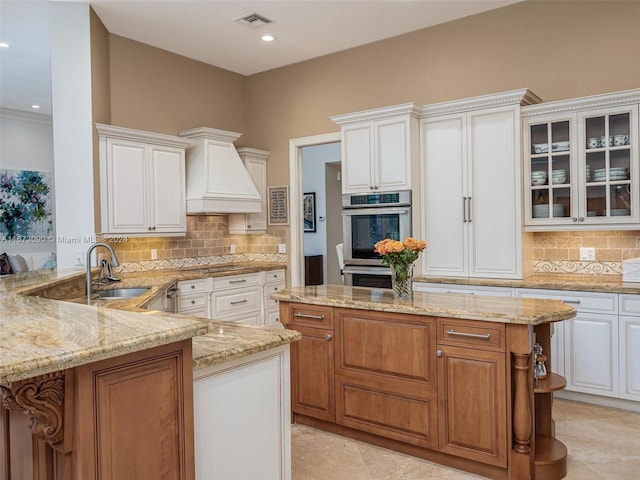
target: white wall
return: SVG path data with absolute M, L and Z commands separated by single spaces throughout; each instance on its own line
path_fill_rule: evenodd
M 51 116 L 6 109 L 0 109 L 0 169 L 45 171 L 51 174 L 53 196 L 55 192 L 53 185 L 54 159 L 53 154 L 53 137 Z M 20 241 L 10 240 L 0 240 L 0 253 L 5 252 L 9 254 L 21 254 L 26 258 L 36 256 L 36 268 L 45 262 L 56 249 L 55 238 L 55 213 L 54 215 L 54 231 L 51 238 L 25 239 Z
M 55 178 L 55 194 L 58 267 L 68 267 L 76 264 L 79 254 L 87 250 L 95 231 L 94 216 L 92 128 L 90 26 L 89 4 L 85 3 L 51 2 L 50 7 L 53 123 Z
M 324 219 L 326 215 L 325 178 L 325 163 L 341 162 L 341 143 L 335 143 L 304 147 L 302 150 L 303 182 L 302 180 L 303 193 L 315 192 L 316 198 L 316 232 L 312 233 L 304 233 L 304 255 L 323 255 L 323 259 L 325 267 L 324 276 L 326 280 L 326 260 L 327 256 L 326 233 L 326 223 Z

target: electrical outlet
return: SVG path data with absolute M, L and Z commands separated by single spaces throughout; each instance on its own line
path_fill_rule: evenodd
M 235 254 L 236 252 L 236 246 L 233 244 L 231 244 L 230 247 L 230 252 L 231 254 Z
M 151 249 L 150 252 L 151 260 L 157 260 L 157 249 Z
M 591 247 L 581 247 L 580 250 L 580 260 L 583 261 L 595 261 L 595 248 Z
M 279 244 L 278 247 L 278 252 L 281 254 L 286 254 L 286 244 Z

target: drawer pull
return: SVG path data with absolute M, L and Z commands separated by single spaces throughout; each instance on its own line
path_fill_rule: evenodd
M 240 283 L 244 283 L 248 280 L 244 279 L 239 279 L 241 280 L 232 280 L 228 282 L 232 284 Z
M 326 340 L 329 341 L 333 338 L 333 334 L 327 334 L 325 337 Z
M 463 294 L 474 295 L 476 294 L 472 292 L 464 293 L 466 292 L 456 291 L 451 291 L 449 290 L 445 292 L 449 294 Z
M 191 304 L 195 304 L 196 303 L 195 300 L 191 300 Z
M 295 312 L 294 317 L 303 318 L 305 318 L 317 320 L 324 320 L 325 316 L 323 315 L 309 315 L 300 313 L 296 313 Z
M 191 289 L 195 289 L 195 285 L 192 284 L 190 287 Z
M 231 305 L 234 305 L 246 303 L 249 301 L 246 299 L 242 299 L 244 300 L 234 301 L 230 302 Z
M 579 304 L 582 302 L 579 300 L 563 300 L 564 303 L 573 304 Z
M 491 333 L 482 334 L 478 334 L 462 332 L 457 332 L 453 330 L 448 330 L 447 333 L 449 335 L 458 336 L 469 337 L 474 338 L 487 339 L 487 340 L 491 338 Z

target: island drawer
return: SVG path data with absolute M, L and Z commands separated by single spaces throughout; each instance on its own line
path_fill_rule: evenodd
M 205 279 L 197 279 L 195 280 L 187 280 L 178 282 L 178 291 L 181 296 L 198 293 L 201 293 L 205 291 Z
M 505 351 L 505 324 L 479 321 L 448 318 L 438 318 L 437 325 L 437 343 L 455 346 L 462 346 L 499 351 Z
M 292 304 L 290 307 L 290 321 L 291 325 L 305 326 L 315 328 L 333 328 L 333 308 L 324 306 L 297 304 Z

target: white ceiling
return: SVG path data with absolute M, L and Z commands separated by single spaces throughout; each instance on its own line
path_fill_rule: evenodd
M 89 2 L 109 32 L 244 75 L 249 75 L 288 65 L 373 42 L 518 2 L 523 0 L 256 0 L 252 1 L 232 0 L 175 0 L 171 1 L 145 0 L 126 1 L 118 0 L 97 0 Z M 0 40 L 12 43 L 11 49 L 0 49 L 0 105 L 6 108 L 29 110 L 32 103 L 41 103 L 40 113 L 50 113 L 50 95 L 48 6 L 47 2 L 0 0 Z M 256 29 L 239 24 L 235 19 L 252 13 L 257 13 L 273 22 Z M 277 40 L 266 44 L 258 38 L 265 33 L 273 34 Z

